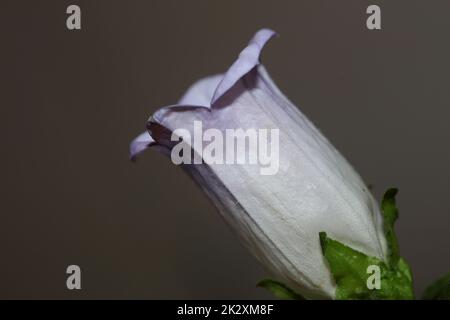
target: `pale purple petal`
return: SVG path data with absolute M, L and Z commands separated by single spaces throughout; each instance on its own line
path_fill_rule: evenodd
M 211 106 L 240 79 L 254 67 L 260 63 L 259 57 L 262 50 L 265 45 L 276 33 L 269 29 L 260 29 L 250 41 L 248 45 L 240 54 L 238 58 L 228 70 L 218 86 L 211 101 Z
M 179 105 L 201 106 L 205 106 L 209 107 L 216 88 L 223 78 L 224 74 L 217 74 L 219 75 L 210 76 L 202 79 L 194 83 L 186 92 L 178 102 Z
M 130 158 L 135 161 L 136 157 L 136 156 L 155 143 L 154 139 L 152 138 L 148 132 L 143 132 L 132 141 L 130 145 Z

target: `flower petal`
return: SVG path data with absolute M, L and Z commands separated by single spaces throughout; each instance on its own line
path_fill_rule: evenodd
M 219 84 L 223 78 L 224 74 L 218 74 L 201 79 L 194 83 L 186 92 L 178 102 L 179 105 L 204 106 L 209 107 L 213 96 L 216 89 Z
M 132 141 L 130 145 L 130 159 L 134 161 L 134 159 L 135 161 L 138 154 L 139 154 L 152 145 L 153 145 L 157 142 L 152 138 L 148 132 L 143 132 Z
M 240 79 L 254 67 L 260 63 L 259 58 L 261 52 L 266 43 L 277 33 L 269 29 L 261 29 L 256 33 L 247 46 L 240 54 L 238 58 L 228 70 L 215 91 L 211 102 L 211 106 Z

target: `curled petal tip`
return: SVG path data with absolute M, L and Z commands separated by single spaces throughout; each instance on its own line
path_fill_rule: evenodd
M 135 161 L 138 155 L 144 151 L 146 149 L 155 143 L 154 139 L 152 138 L 148 132 L 143 132 L 132 141 L 130 145 L 130 154 L 129 156 L 131 161 Z
M 259 57 L 261 52 L 265 45 L 273 36 L 278 35 L 273 30 L 267 29 L 260 29 L 252 38 L 247 46 L 240 53 L 238 58 L 227 71 L 215 90 L 211 103 L 211 106 L 236 83 L 241 78 L 260 63 Z

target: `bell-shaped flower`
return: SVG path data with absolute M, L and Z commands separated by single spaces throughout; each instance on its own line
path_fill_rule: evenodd
M 260 61 L 260 53 L 267 41 L 276 34 L 270 30 L 264 29 L 257 32 L 225 74 L 212 76 L 198 81 L 188 90 L 177 104 L 161 108 L 148 120 L 147 131 L 138 137 L 131 143 L 131 154 L 133 158 L 146 148 L 153 147 L 171 156 L 175 164 L 181 164 L 211 199 L 224 217 L 259 261 L 267 267 L 274 277 L 308 298 L 334 298 L 336 287 L 321 250 L 319 232 L 324 231 L 331 237 L 365 254 L 385 260 L 387 252 L 380 209 L 361 178 L 347 161 L 300 110 L 281 93 Z

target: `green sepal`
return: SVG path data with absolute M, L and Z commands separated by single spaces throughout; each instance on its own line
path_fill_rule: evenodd
M 305 300 L 305 298 L 299 294 L 282 283 L 271 279 L 264 279 L 257 284 L 257 286 L 262 287 L 268 290 L 277 297 L 284 300 Z
M 414 298 L 410 271 L 403 259 L 399 259 L 399 263 L 393 270 L 384 262 L 377 258 L 373 257 L 367 255 L 328 237 L 325 232 L 320 232 L 320 238 L 323 254 L 327 261 L 332 275 L 336 284 L 335 299 L 340 300 L 356 299 L 362 300 L 397 299 L 412 299 Z M 368 282 L 372 282 L 375 271 L 371 268 L 378 267 L 380 288 L 369 288 Z
M 395 196 L 399 193 L 397 188 L 389 188 L 384 194 L 381 204 L 381 208 L 383 213 L 384 223 L 383 225 L 384 229 L 384 233 L 387 241 L 388 249 L 388 263 L 391 267 L 395 267 L 400 257 L 399 251 L 399 247 L 394 228 L 394 224 L 398 218 L 399 214 L 396 204 Z
M 328 237 L 324 231 L 319 234 L 320 243 L 322 247 L 323 254 L 329 266 L 331 274 L 336 284 L 335 299 L 414 299 L 411 270 L 405 260 L 400 257 L 398 244 L 394 229 L 394 224 L 398 217 L 398 212 L 395 199 L 398 190 L 394 188 L 390 188 L 385 193 L 381 205 L 383 213 L 384 222 L 383 226 L 388 248 L 387 262 L 367 255 Z M 370 284 L 379 270 L 379 288 L 373 288 Z M 377 268 L 376 272 L 373 268 Z
M 437 280 L 428 287 L 427 288 L 424 293 L 422 297 L 422 299 L 427 300 L 450 300 L 450 273 L 448 273 Z
M 328 237 L 325 232 L 320 232 L 319 235 L 323 254 L 327 261 L 332 275 L 336 284 L 336 299 L 340 300 L 351 299 L 370 299 L 372 292 L 367 290 L 367 268 L 371 265 L 378 265 L 379 261 L 377 259 L 370 257 Z

